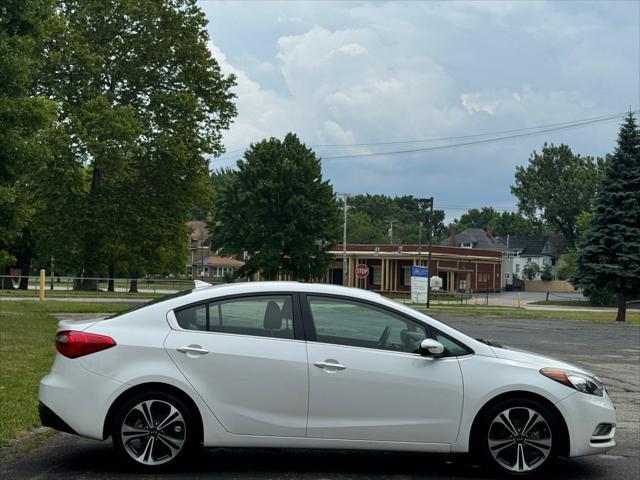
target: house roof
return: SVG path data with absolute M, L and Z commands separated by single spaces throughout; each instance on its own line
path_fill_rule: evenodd
M 519 250 L 522 254 L 533 255 L 543 255 L 547 241 L 547 237 L 523 236 L 513 235 L 515 236 L 509 236 L 508 241 L 508 248 L 512 250 Z M 504 239 L 505 243 L 508 240 Z
M 494 250 L 505 251 L 505 246 L 498 238 L 488 235 L 486 231 L 480 228 L 468 228 L 455 235 L 455 246 L 458 246 L 462 244 L 472 244 L 474 249 Z M 441 241 L 441 246 L 451 246 L 451 238 L 448 238 Z
M 221 267 L 239 267 L 243 266 L 245 262 L 228 257 L 214 256 L 209 256 L 208 261 L 210 266 Z
M 208 238 L 209 234 L 206 227 L 206 223 L 202 221 L 187 221 L 187 228 L 191 229 L 190 238 L 191 240 L 198 241 L 206 240 Z
M 346 244 L 346 250 L 348 254 L 369 254 L 374 255 L 378 254 L 399 255 L 417 255 L 419 251 L 423 255 L 427 255 L 429 250 L 429 246 L 424 244 L 420 245 L 416 244 Z M 502 259 L 502 253 L 492 249 L 476 249 L 462 248 L 454 246 L 444 245 L 432 245 L 432 253 L 436 255 L 452 255 L 462 257 L 485 257 L 489 259 Z M 330 251 L 331 254 L 338 257 L 342 255 L 342 245 L 337 243 Z
M 508 250 L 519 250 L 521 255 L 527 255 L 538 256 L 542 255 L 553 256 L 557 256 L 561 253 L 563 240 L 561 235 L 553 234 L 545 236 L 525 236 L 515 235 L 507 237 L 500 237 L 500 239 L 505 245 L 508 243 Z
M 223 257 L 215 255 L 210 255 L 205 257 L 206 261 L 205 265 L 216 267 L 233 267 L 238 268 L 245 264 L 243 263 L 245 262 L 228 257 Z M 203 262 L 201 257 L 194 257 L 193 262 L 194 265 L 199 265 Z

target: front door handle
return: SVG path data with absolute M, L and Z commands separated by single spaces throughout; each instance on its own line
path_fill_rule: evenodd
M 345 370 L 347 367 L 341 364 L 334 360 L 326 360 L 328 361 L 313 362 L 316 367 L 328 370 Z
M 178 347 L 176 351 L 187 354 L 200 354 L 202 355 L 207 354 L 210 352 L 208 350 L 195 345 L 191 345 L 183 347 Z

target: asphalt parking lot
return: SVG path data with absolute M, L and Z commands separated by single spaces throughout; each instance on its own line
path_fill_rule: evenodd
M 584 479 L 638 479 L 640 475 L 640 326 L 571 321 L 470 318 L 438 317 L 470 335 L 496 341 L 503 344 L 552 356 L 586 367 L 595 373 L 604 381 L 616 405 L 618 414 L 617 446 L 607 454 L 570 460 L 560 460 L 543 478 Z M 302 478 L 307 479 L 348 478 L 385 479 L 494 478 L 493 473 L 470 463 L 466 457 L 450 457 L 435 455 L 376 452 L 320 451 L 280 449 L 267 450 L 223 449 L 201 449 L 183 471 L 136 478 L 178 479 L 213 478 L 245 479 L 252 478 L 275 479 Z M 112 453 L 110 441 L 98 442 L 58 433 L 40 446 L 0 466 L 0 477 L 10 479 L 114 479 L 135 476 L 117 463 Z

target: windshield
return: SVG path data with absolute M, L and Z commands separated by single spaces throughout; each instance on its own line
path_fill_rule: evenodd
M 154 305 L 170 300 L 192 293 L 193 290 L 190 289 L 167 295 L 166 296 L 143 303 L 135 305 L 133 307 L 106 317 L 108 319 L 114 318 L 130 313 L 130 312 Z

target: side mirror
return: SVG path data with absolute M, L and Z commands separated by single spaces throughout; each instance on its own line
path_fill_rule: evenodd
M 436 356 L 440 355 L 444 353 L 444 346 L 439 342 L 433 339 L 428 338 L 423 340 L 420 344 L 420 354 L 423 356 Z

